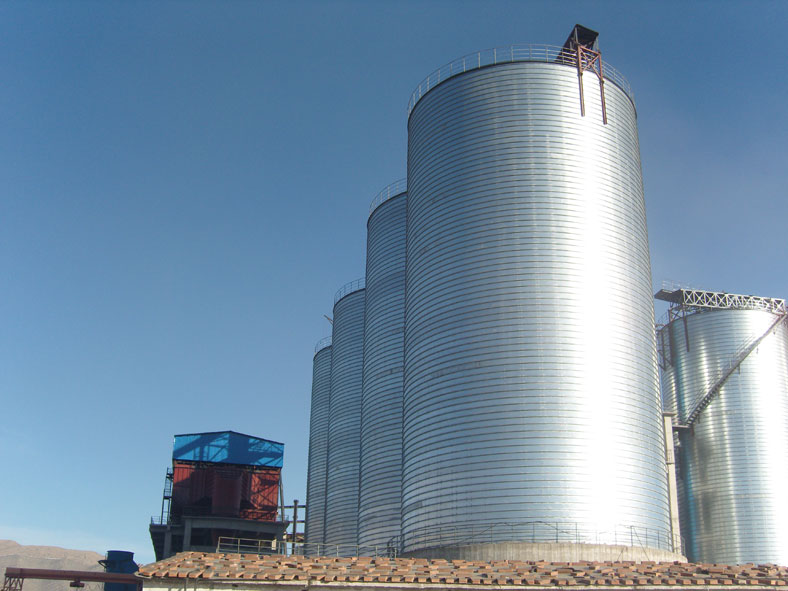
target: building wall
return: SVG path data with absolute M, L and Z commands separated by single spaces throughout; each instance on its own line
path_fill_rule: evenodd
M 200 464 L 178 461 L 173 461 L 173 495 L 171 509 L 172 516 L 176 520 L 183 515 L 213 515 L 229 517 L 237 517 L 258 521 L 276 521 L 280 472 L 278 468 L 247 467 L 224 464 Z

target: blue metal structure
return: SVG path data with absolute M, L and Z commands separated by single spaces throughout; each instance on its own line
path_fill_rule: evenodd
M 199 433 L 175 435 L 174 439 L 172 459 L 180 461 L 220 463 L 281 468 L 283 465 L 284 444 L 231 431 Z
M 109 550 L 106 554 L 105 559 L 99 561 L 107 573 L 114 573 L 131 574 L 138 571 L 139 567 L 133 559 L 134 553 L 129 551 Z M 104 582 L 104 591 L 136 591 L 139 585 L 129 584 Z

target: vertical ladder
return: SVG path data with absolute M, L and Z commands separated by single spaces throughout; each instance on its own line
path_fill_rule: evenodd
M 166 472 L 165 479 L 162 503 L 161 516 L 161 524 L 167 524 L 170 522 L 170 517 L 172 496 L 173 484 L 173 474 L 172 470 L 168 468 Z

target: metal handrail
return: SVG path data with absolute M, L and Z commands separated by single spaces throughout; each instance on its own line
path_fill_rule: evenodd
M 648 548 L 670 548 L 677 553 L 684 554 L 684 541 L 682 537 L 664 529 L 639 527 L 630 525 L 619 525 L 610 530 L 594 530 L 585 528 L 577 522 L 561 522 L 532 521 L 526 522 L 486 524 L 429 528 L 418 528 L 409 533 L 408 538 L 417 540 L 420 547 L 460 546 L 474 544 L 508 542 L 531 543 L 587 543 Z M 245 540 L 233 538 L 221 538 L 216 552 L 255 553 L 273 553 L 289 555 L 396 557 L 403 553 L 403 536 L 395 536 L 385 545 L 365 545 L 326 543 Z
M 419 547 L 436 546 L 454 546 L 484 543 L 515 542 L 526 543 L 585 543 L 636 547 L 669 548 L 684 555 L 684 541 L 681 536 L 665 529 L 643 527 L 631 525 L 619 524 L 608 530 L 599 530 L 588 528 L 577 522 L 551 522 L 537 521 L 456 526 L 415 528 L 407 533 L 407 538 L 418 543 Z M 402 553 L 401 537 L 399 542 L 393 542 Z
M 365 278 L 363 277 L 348 283 L 342 286 L 336 293 L 334 299 L 334 304 L 336 304 L 339 300 L 353 292 L 365 289 Z
M 264 540 L 227 537 L 219 537 L 216 550 L 217 553 L 251 554 L 266 555 L 276 554 L 283 555 L 353 556 L 390 557 L 396 557 L 398 553 L 397 549 L 390 544 L 373 546 L 350 544 L 333 544 L 294 542 L 274 539 Z
M 416 88 L 410 96 L 407 113 L 409 117 L 416 104 L 424 94 L 442 82 L 459 74 L 488 66 L 506 63 L 525 62 L 537 62 L 556 63 L 569 66 L 576 67 L 576 56 L 566 51 L 562 46 L 528 44 L 517 44 L 509 46 L 482 50 L 456 59 L 429 74 Z M 602 62 L 602 67 L 604 78 L 612 82 L 624 91 L 631 101 L 635 102 L 631 86 L 624 76 L 606 62 Z
M 344 544 L 314 543 L 289 543 L 290 547 L 290 553 L 295 555 L 316 556 L 349 556 L 380 557 L 395 558 L 399 556 L 399 552 L 398 548 L 391 545 L 366 545 Z
M 407 186 L 407 178 L 402 178 L 390 184 L 381 190 L 373 200 L 370 205 L 369 212 L 370 216 L 381 204 L 394 197 L 406 192 Z
M 525 522 L 418 528 L 408 533 L 408 538 L 417 541 L 420 547 L 439 547 L 489 543 L 513 542 L 522 543 L 584 543 L 636 547 L 646 549 L 669 548 L 676 553 L 685 554 L 684 538 L 665 529 L 640 527 L 631 525 L 618 525 L 610 530 L 587 529 L 577 522 L 562 522 L 530 521 Z M 354 556 L 397 557 L 404 552 L 403 536 L 395 536 L 386 545 L 372 546 L 325 543 L 289 543 L 290 554 L 330 556 Z M 279 552 L 287 555 L 287 544 Z
M 282 543 L 275 539 L 266 540 L 237 538 L 220 536 L 218 539 L 216 553 L 223 553 L 250 554 L 273 554 L 278 552 L 278 546 Z
M 314 351 L 316 355 L 316 353 L 332 344 L 332 336 L 328 336 L 321 339 L 316 343 Z

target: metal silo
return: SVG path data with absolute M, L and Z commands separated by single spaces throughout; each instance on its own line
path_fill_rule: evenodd
M 400 533 L 401 513 L 402 455 L 402 417 L 404 342 L 406 204 L 405 179 L 385 187 L 373 201 L 368 222 L 366 274 L 366 303 L 364 345 L 364 362 L 359 499 L 359 544 L 369 552 L 383 549 Z
M 328 447 L 325 522 L 324 542 L 342 547 L 330 551 L 348 554 L 356 554 L 358 526 L 359 462 L 361 415 L 365 295 L 364 280 L 360 279 L 342 287 L 336 294 L 333 315 L 331 371 L 331 388 L 328 429 Z
M 541 542 L 646 547 L 652 557 L 668 558 L 672 549 L 664 444 L 653 321 L 650 265 L 635 108 L 627 83 L 597 56 L 594 32 L 577 27 L 564 47 L 515 46 L 470 55 L 440 69 L 419 86 L 411 100 L 408 127 L 407 271 L 403 451 L 403 550 L 428 556 L 427 548 L 465 547 L 444 557 L 496 558 L 526 556 L 509 553 L 515 545 Z M 488 554 L 475 553 L 474 546 L 503 544 Z
M 309 448 L 307 483 L 307 510 L 305 522 L 305 540 L 308 545 L 307 549 L 309 553 L 319 553 L 319 544 L 324 543 L 327 450 L 328 446 L 328 431 L 331 378 L 331 337 L 327 337 L 317 343 L 313 360 L 313 372 L 310 419 Z
M 666 409 L 677 413 L 681 524 L 689 558 L 694 562 L 788 564 L 788 508 L 784 502 L 788 479 L 785 474 L 785 459 L 788 455 L 788 333 L 784 300 L 687 289 L 660 292 L 657 297 L 671 302 L 670 322 L 659 331 L 664 398 Z

